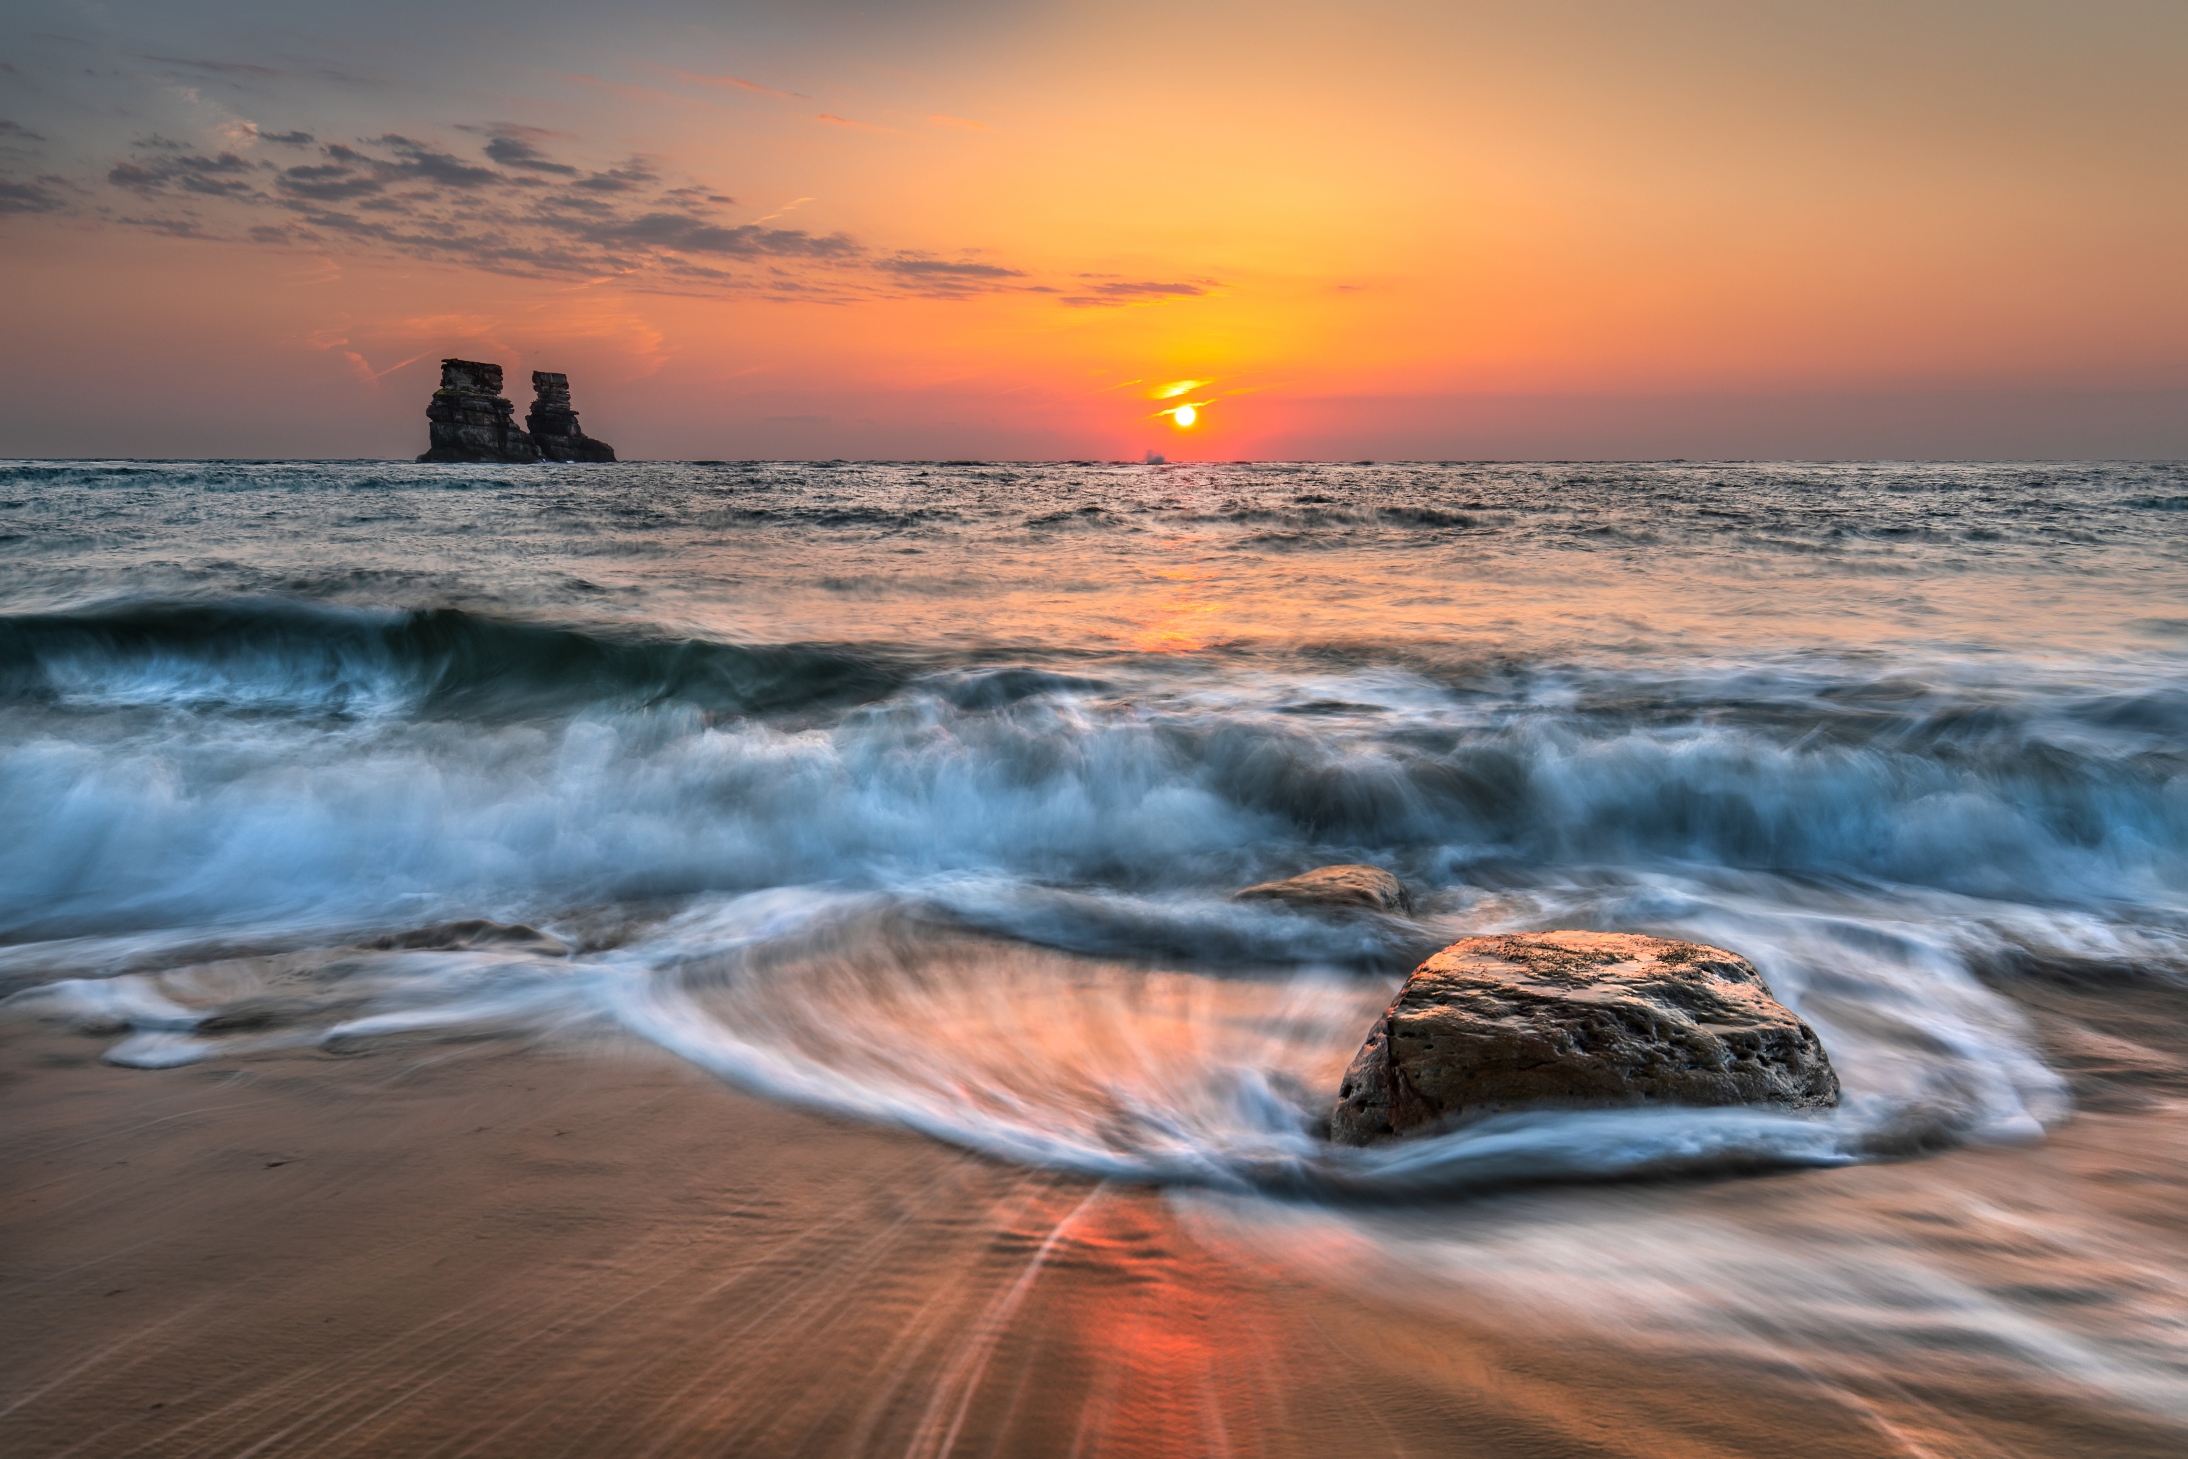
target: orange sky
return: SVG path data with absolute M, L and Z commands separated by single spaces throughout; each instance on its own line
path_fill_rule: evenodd
M 363 19 L 336 5 L 235 3 L 215 23 L 129 0 L 99 10 L 35 0 L 16 9 L 0 79 L 0 234 L 11 335 L 0 453 L 406 455 L 422 447 L 422 404 L 442 353 L 569 371 L 588 427 L 632 456 L 1323 456 L 2188 455 L 2188 128 L 2176 98 L 2188 7 L 2151 3 L 1629 3 L 1099 6 L 640 3 L 623 7 L 392 4 Z M 1200 407 L 1190 431 L 1157 413 L 1182 398 Z

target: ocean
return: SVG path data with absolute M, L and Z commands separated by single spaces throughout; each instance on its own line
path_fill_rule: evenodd
M 1045 1271 L 1094 1192 L 1135 1192 L 1220 1264 L 1426 1323 L 1493 1311 L 1530 1340 L 1741 1374 L 1839 1413 L 1881 1453 L 2142 1452 L 2188 1437 L 2188 465 L 737 463 L 476 467 L 348 463 L 13 462 L 0 479 L 0 1011 L 75 1039 L 140 1091 L 224 1071 L 432 1059 L 451 1049 L 641 1051 L 701 1072 L 722 1090 L 726 1142 L 742 1097 L 918 1142 L 1067 1197 L 1012 1257 L 975 1367 L 955 1358 L 964 1404 L 845 1432 L 841 1451 L 946 1452 L 995 1416 Z M 1552 927 L 1654 932 L 1733 948 L 1823 1037 L 1846 1094 L 1828 1114 L 1672 1109 L 1530 1112 L 1363 1151 L 1323 1139 L 1338 1076 L 1408 967 L 1459 935 Z M 1419 917 L 1334 919 L 1229 897 L 1238 887 L 1340 861 L 1386 866 L 1414 889 Z M 850 1341 L 784 1318 L 737 1340 L 792 1352 Z M 410 935 L 467 918 L 538 930 L 440 941 Z M 1129 1282 L 1131 1243 L 1091 1244 L 1075 1259 Z M 1211 1413 L 1260 1389 L 1215 1376 Z M 978 1202 L 920 1219 L 993 1224 Z M 1571 1452 L 1628 1451 L 1570 1428 Z M 1287 1392 L 1317 1379 L 1272 1358 Z

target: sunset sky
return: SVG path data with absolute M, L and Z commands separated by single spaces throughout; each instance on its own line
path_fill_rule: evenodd
M 569 372 L 586 426 L 631 457 L 1133 457 L 1152 447 L 1178 459 L 1763 456 L 2188 457 L 2188 6 L 2176 1 L 1553 0 L 1425 3 L 698 3 L 10 0 L 0 24 L 0 299 L 7 316 L 0 455 L 410 456 L 424 447 L 423 407 L 444 354 Z

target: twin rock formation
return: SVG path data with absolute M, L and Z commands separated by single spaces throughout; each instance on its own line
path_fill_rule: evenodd
M 433 463 L 485 463 L 554 461 L 615 462 L 613 447 L 583 433 L 571 404 L 566 374 L 533 371 L 536 398 L 521 430 L 514 425 L 514 404 L 502 395 L 503 373 L 501 365 L 450 358 L 442 360 L 442 382 L 427 409 L 431 445 L 417 461 Z
M 1428 959 L 1411 974 L 1346 1071 L 1329 1126 L 1334 1142 L 1355 1145 L 1438 1130 L 1470 1118 L 1526 1108 L 1664 1104 L 1694 1106 L 1764 1105 L 1797 1110 L 1835 1106 L 1840 1094 L 1837 1077 L 1814 1031 L 1775 999 L 1752 963 L 1722 948 L 1646 936 L 1576 930 L 1463 938 Z M 1403 884 L 1380 868 L 1344 865 L 1246 889 L 1238 898 L 1396 914 L 1411 910 Z

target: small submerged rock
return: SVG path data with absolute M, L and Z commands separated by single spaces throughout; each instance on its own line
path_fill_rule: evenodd
M 1801 1110 L 1836 1105 L 1838 1079 L 1815 1032 L 1774 998 L 1751 963 L 1718 947 L 1638 935 L 1562 931 L 1463 938 L 1420 964 L 1375 1026 L 1344 1077 L 1330 1127 L 1331 1139 L 1351 1146 L 1435 1129 L 1464 1118 L 1523 1108 L 1652 1104 L 1719 1106 L 1750 1104 Z
M 484 919 L 465 919 L 383 936 L 359 945 L 374 951 L 442 950 L 463 951 L 487 948 L 527 952 L 547 956 L 568 956 L 574 950 L 560 939 L 526 924 L 503 924 Z
M 1414 907 L 1406 886 L 1392 873 L 1370 865 L 1348 864 L 1318 868 L 1287 879 L 1250 886 L 1233 894 L 1234 900 L 1275 900 L 1306 907 L 1361 908 L 1393 915 L 1410 915 Z

